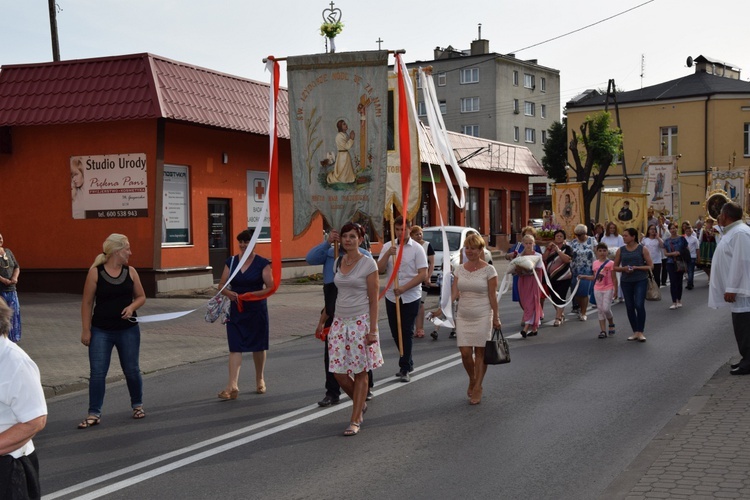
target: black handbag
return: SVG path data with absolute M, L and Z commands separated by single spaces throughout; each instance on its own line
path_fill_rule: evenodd
M 486 341 L 484 353 L 484 361 L 486 365 L 493 365 L 509 363 L 511 361 L 510 356 L 509 347 L 507 341 L 504 337 L 500 328 L 495 328 L 493 331 L 491 340 Z

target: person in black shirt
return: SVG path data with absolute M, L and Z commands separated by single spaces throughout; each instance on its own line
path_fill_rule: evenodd
M 103 252 L 97 256 L 87 275 L 84 287 L 81 311 L 82 325 L 81 343 L 88 347 L 90 367 L 88 416 L 77 426 L 81 430 L 100 423 L 107 375 L 113 347 L 117 348 L 120 361 L 126 379 L 134 419 L 145 418 L 142 399 L 142 379 L 139 364 L 140 332 L 138 324 L 129 320 L 137 315 L 136 310 L 145 303 L 145 294 L 136 269 L 127 264 L 132 253 L 126 236 L 112 233 L 103 243 Z

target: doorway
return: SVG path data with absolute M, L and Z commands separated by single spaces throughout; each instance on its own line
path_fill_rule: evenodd
M 230 209 L 229 199 L 208 199 L 208 218 L 209 264 L 212 268 L 213 279 L 215 284 L 219 282 L 226 262 L 231 252 L 229 219 L 230 221 L 229 207 Z

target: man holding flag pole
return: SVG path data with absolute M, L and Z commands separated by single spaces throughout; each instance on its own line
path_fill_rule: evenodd
M 411 223 L 400 216 L 394 220 L 395 226 L 393 233 L 396 240 L 384 244 L 380 253 L 378 263 L 378 269 L 380 273 L 387 272 L 387 281 L 391 282 L 391 276 L 395 267 L 392 257 L 399 253 L 399 247 L 403 247 L 400 264 L 393 285 L 386 290 L 385 297 L 386 308 L 390 329 L 395 342 L 399 346 L 399 332 L 400 330 L 403 350 L 399 359 L 399 371 L 396 375 L 403 382 L 410 382 L 409 372 L 413 371 L 412 348 L 412 341 L 421 298 L 421 285 L 425 280 L 428 264 L 425 252 L 421 245 L 410 238 Z

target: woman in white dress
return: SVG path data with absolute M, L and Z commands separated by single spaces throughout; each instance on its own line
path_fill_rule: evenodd
M 373 259 L 359 252 L 359 246 L 364 238 L 364 229 L 358 224 L 348 223 L 340 230 L 340 241 L 345 252 L 336 268 L 334 279 L 338 291 L 333 322 L 328 337 L 329 371 L 333 373 L 340 386 L 353 401 L 352 412 L 349 425 L 344 432 L 344 436 L 355 436 L 359 431 L 367 408 L 366 399 L 368 391 L 368 371 L 380 367 L 383 363 L 378 334 L 378 298 L 379 282 L 377 265 Z
M 457 267 L 452 286 L 452 300 L 460 299 L 456 319 L 457 342 L 461 355 L 463 365 L 469 377 L 469 384 L 467 392 L 471 405 L 480 404 L 482 396 L 482 384 L 487 368 L 484 362 L 484 349 L 486 341 L 491 340 L 492 328 L 500 328 L 501 324 L 498 313 L 497 293 L 498 277 L 495 268 L 479 258 L 483 254 L 485 244 L 483 238 L 476 234 L 469 234 L 463 243 L 469 261 Z M 432 314 L 439 315 L 443 312 L 439 309 Z

